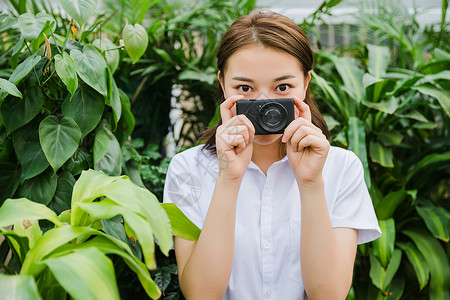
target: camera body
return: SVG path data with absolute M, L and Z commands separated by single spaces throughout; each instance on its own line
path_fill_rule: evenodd
M 251 121 L 255 128 L 255 135 L 280 134 L 284 133 L 284 129 L 295 119 L 293 98 L 283 98 L 281 99 L 265 99 L 257 100 L 259 99 L 240 100 L 236 102 L 236 110 L 237 114 L 244 114 Z

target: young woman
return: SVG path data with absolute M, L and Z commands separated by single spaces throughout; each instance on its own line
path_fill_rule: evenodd
M 197 243 L 175 237 L 175 249 L 178 265 L 180 288 L 187 299 L 311 299 L 345 299 L 351 285 L 357 244 L 377 239 L 381 234 L 364 180 L 362 164 L 353 152 L 329 146 L 327 125 L 307 92 L 313 60 L 311 48 L 303 31 L 291 20 L 281 15 L 265 11 L 256 11 L 235 21 L 223 36 L 217 55 L 218 73 L 222 103 L 220 107 L 221 124 L 208 132 L 206 144 L 192 148 L 174 156 L 169 167 L 163 201 L 176 203 L 182 210 L 202 231 Z M 295 105 L 295 120 L 288 125 L 283 134 L 256 135 L 253 125 L 245 115 L 236 115 L 235 108 L 236 102 L 242 99 L 266 99 L 270 98 L 293 98 Z

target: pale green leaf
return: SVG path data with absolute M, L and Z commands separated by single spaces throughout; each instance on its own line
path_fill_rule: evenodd
M 370 270 L 369 274 L 373 284 L 377 287 L 384 292 L 389 292 L 387 289 L 391 282 L 400 265 L 402 254 L 401 250 L 397 249 L 396 248 L 386 269 L 379 262 L 375 256 L 371 252 L 369 253 L 370 265 Z
M 200 235 L 200 230 L 193 222 L 189 220 L 177 206 L 173 203 L 162 203 L 161 205 L 165 210 L 170 220 L 173 233 L 173 235 L 181 238 L 186 240 L 197 241 Z
M 59 54 L 55 55 L 55 68 L 58 75 L 64 83 L 68 89 L 72 96 L 72 97 L 76 90 L 78 85 L 78 79 L 75 65 L 71 57 L 65 52 L 64 52 L 62 56 Z
M 46 22 L 53 23 L 52 29 L 56 28 L 56 22 L 52 15 L 46 13 L 40 12 L 35 16 L 29 13 L 21 14 L 18 18 L 18 22 L 19 28 L 22 34 L 28 41 L 32 41 L 39 37 L 41 33 L 45 28 Z
M 390 60 L 390 51 L 388 47 L 384 46 L 377 45 L 367 44 L 368 52 L 368 70 L 371 74 L 377 78 L 381 78 L 381 77 L 385 76 L 387 68 L 389 64 Z
M 21 63 L 18 65 L 9 78 L 9 81 L 16 85 L 26 76 L 27 76 L 36 65 L 41 59 L 41 57 L 36 51 L 34 54 L 30 56 Z
M 25 275 L 8 275 L 0 273 L 0 289 L 2 296 L 2 300 L 41 300 L 42 298 L 38 291 L 37 286 L 33 277 Z
M 439 239 L 447 243 L 449 240 L 449 223 L 447 218 L 445 214 L 446 212 L 444 208 L 433 206 L 425 206 L 423 207 L 416 207 L 417 211 L 424 221 L 427 227 L 434 236 Z
M 0 227 L 5 227 L 16 223 L 21 221 L 25 219 L 38 219 L 36 220 L 46 219 L 50 221 L 59 226 L 61 226 L 61 224 L 57 217 L 55 213 L 44 205 L 39 203 L 34 202 L 24 198 L 20 198 L 18 199 L 7 199 L 0 208 Z
M 394 167 L 392 149 L 387 147 L 385 147 L 380 144 L 375 142 L 371 142 L 370 145 L 370 154 L 372 161 L 378 163 L 384 167 L 388 167 L 390 168 Z
M 96 11 L 98 4 L 98 0 L 60 0 L 59 2 L 65 11 L 78 23 L 80 27 L 83 26 L 87 19 L 91 17 Z
M 94 145 L 94 169 L 102 171 L 108 175 L 116 176 L 121 174 L 122 168 L 122 161 L 121 148 L 116 138 L 108 129 L 102 127 L 97 130 Z M 97 134 L 101 136 L 101 141 L 103 144 L 100 146 L 96 146 L 100 140 L 97 138 Z M 99 156 L 96 152 L 98 148 L 102 149 L 102 152 Z M 104 152 L 103 156 L 100 155 Z M 103 151 L 106 149 L 106 152 Z
M 348 130 L 348 149 L 354 152 L 362 162 L 364 169 L 364 176 L 367 187 L 370 189 L 371 183 L 367 157 L 366 142 L 365 140 L 366 136 L 365 131 L 364 122 L 356 117 L 350 117 L 348 124 L 349 129 Z
M 94 40 L 93 45 L 100 49 L 103 53 L 105 55 L 106 63 L 112 74 L 115 72 L 119 64 L 120 56 L 119 49 L 115 49 L 117 47 L 112 41 L 105 37 L 104 36 L 101 40 L 99 39 Z M 110 49 L 114 49 L 115 50 L 108 50 Z
M 19 98 L 23 98 L 23 96 L 22 94 L 14 84 L 7 80 L 2 78 L 0 78 L 0 95 L 2 91 L 7 93 L 11 95 Z
M 136 63 L 140 57 L 144 54 L 148 44 L 148 36 L 145 28 L 138 24 L 133 25 L 126 25 L 124 28 L 122 33 L 124 44 L 125 49 L 130 57 L 133 61 L 133 63 Z
M 441 106 L 444 110 L 446 114 L 450 117 L 450 91 L 442 89 L 437 88 L 429 84 L 426 84 L 418 86 L 412 88 L 417 90 L 423 94 L 428 95 L 437 99 Z

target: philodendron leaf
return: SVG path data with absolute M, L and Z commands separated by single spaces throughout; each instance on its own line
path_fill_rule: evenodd
M 116 70 L 118 66 L 120 57 L 119 50 L 113 48 L 117 48 L 117 46 L 110 40 L 106 38 L 102 38 L 101 40 L 99 39 L 94 40 L 93 45 L 97 47 L 102 50 L 105 56 L 107 65 L 113 75 Z M 108 50 L 110 49 L 115 49 L 113 50 Z
M 60 120 L 55 116 L 51 115 L 42 121 L 39 127 L 39 134 L 41 146 L 47 159 L 54 170 L 54 173 L 72 156 L 77 149 L 81 136 L 81 130 L 73 119 L 66 117 Z
M 97 8 L 98 4 L 98 0 L 60 0 L 59 2 L 65 11 L 78 23 L 81 28 L 86 21 L 86 20 L 94 14 Z
M 107 96 L 108 92 L 107 83 L 107 75 L 106 71 L 107 67 L 105 60 L 95 47 L 91 45 L 87 45 L 83 48 L 83 52 L 76 49 L 70 50 L 70 55 L 73 60 L 75 64 L 77 73 L 81 79 L 100 93 L 104 96 Z
M 4 124 L 8 134 L 28 123 L 40 112 L 44 99 L 41 89 L 38 86 L 34 85 L 29 87 L 24 91 L 24 95 L 23 100 L 15 97 L 7 97 L 4 101 L 1 106 L 1 112 Z
M 58 75 L 67 87 L 72 96 L 70 99 L 72 98 L 78 85 L 78 79 L 75 65 L 71 57 L 65 52 L 64 52 L 62 56 L 59 54 L 55 55 L 55 68 Z
M 56 27 L 56 22 L 52 15 L 46 13 L 40 12 L 35 16 L 29 13 L 21 14 L 18 18 L 18 22 L 19 28 L 22 34 L 28 41 L 32 41 L 37 38 L 38 38 L 40 34 L 44 28 L 47 22 L 53 22 L 52 30 Z
M 148 36 L 145 28 L 138 24 L 133 25 L 126 25 L 123 30 L 122 36 L 123 36 L 124 45 L 125 49 L 130 57 L 134 63 L 144 54 L 148 44 Z
M 62 111 L 64 116 L 72 118 L 76 122 L 80 129 L 82 134 L 82 138 L 94 129 L 98 124 L 102 116 L 105 104 L 105 100 L 103 96 L 86 84 L 81 84 L 75 92 L 71 100 L 68 96 L 62 104 Z
M 5 92 L 11 95 L 19 98 L 23 98 L 23 96 L 22 94 L 14 84 L 7 80 L 2 78 L 0 78 L 0 93 L 1 95 L 1 91 Z
M 57 184 L 57 177 L 53 175 L 52 169 L 50 167 L 41 174 L 32 178 L 25 180 L 16 193 L 20 197 L 27 198 L 35 202 L 41 203 L 46 205 L 50 202 L 54 195 L 56 190 Z
M 72 253 L 65 255 L 50 258 L 43 261 L 49 268 L 55 276 L 55 278 L 74 299 L 120 299 L 113 265 L 111 260 L 104 254 L 95 248 L 91 247 L 86 249 L 76 250 Z
M 115 137 L 108 129 L 104 128 L 99 128 L 96 133 L 95 137 L 94 146 L 94 169 L 103 171 L 108 175 L 120 175 L 121 173 L 122 158 L 120 145 Z
M 41 57 L 36 51 L 35 53 L 26 59 L 16 67 L 16 68 L 11 75 L 9 79 L 9 81 L 16 85 L 26 76 L 27 76 L 36 65 L 41 59 Z
M 2 299 L 25 299 L 29 300 L 33 299 L 37 300 L 41 300 L 42 298 L 38 291 L 35 280 L 32 276 L 26 275 L 8 275 L 0 273 L 0 291 L 2 291 Z

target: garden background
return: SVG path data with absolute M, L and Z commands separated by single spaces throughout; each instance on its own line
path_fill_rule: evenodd
M 200 231 L 173 206 L 161 205 L 163 187 L 170 156 L 197 143 L 199 133 L 216 122 L 218 105 L 215 54 L 221 35 L 234 20 L 260 6 L 256 0 L 167 1 L 129 0 L 98 1 L 94 0 L 4 0 L 7 7 L 0 15 L 0 274 L 0 295 L 9 299 L 142 299 L 150 298 L 181 299 L 172 244 L 172 234 L 195 241 Z M 321 3 L 315 11 L 299 22 L 313 43 L 315 63 L 310 88 L 331 130 L 331 144 L 355 151 L 363 163 L 366 179 L 383 234 L 382 238 L 358 247 L 353 284 L 348 299 L 450 299 L 449 238 L 450 198 L 450 39 L 446 17 L 449 0 L 441 0 L 441 17 L 424 25 L 417 22 L 421 12 L 389 1 L 352 1 L 358 10 L 352 24 L 328 24 L 336 10 L 349 1 L 332 0 Z M 322 32 L 335 32 L 335 44 L 330 46 Z M 153 235 L 159 240 L 156 247 Z

